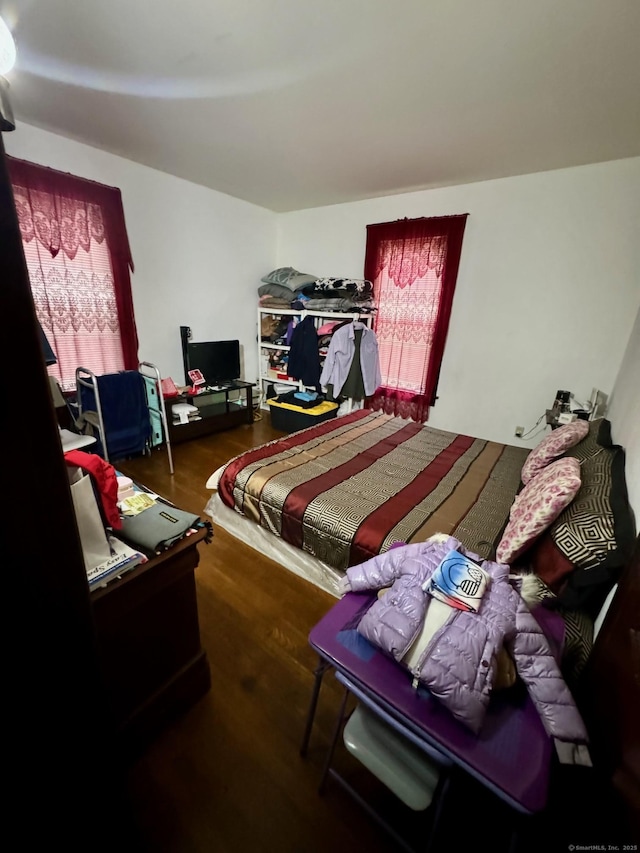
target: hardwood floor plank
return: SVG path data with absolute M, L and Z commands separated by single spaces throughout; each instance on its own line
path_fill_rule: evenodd
M 212 544 L 202 544 L 196 578 L 201 638 L 211 667 L 212 689 L 202 700 L 168 728 L 132 766 L 129 773 L 130 797 L 150 853 L 243 853 L 247 850 L 284 853 L 367 850 L 376 853 L 394 849 L 389 841 L 353 800 L 333 783 L 321 797 L 317 789 L 340 698 L 339 685 L 330 674 L 325 677 L 308 756 L 298 755 L 312 689 L 316 657 L 308 643 L 308 633 L 336 599 L 215 527 Z M 170 476 L 166 451 L 158 448 L 149 455 L 115 464 L 117 469 L 190 511 L 201 514 L 210 495 L 205 481 L 220 465 L 247 449 L 280 436 L 265 416 L 261 421 L 173 447 L 175 474 Z

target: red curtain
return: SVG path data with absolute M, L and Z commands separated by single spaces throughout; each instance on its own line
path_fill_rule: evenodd
M 120 190 L 18 159 L 6 157 L 30 273 L 38 317 L 60 360 L 66 355 L 75 361 L 72 370 L 77 366 L 86 366 L 98 373 L 109 372 L 115 368 L 138 369 L 138 340 L 133 308 L 130 273 L 134 268 L 127 234 Z M 85 351 L 92 346 L 99 364 L 83 364 L 77 360 L 83 345 L 73 342 L 74 332 L 78 339 L 82 331 Z M 74 303 L 64 289 L 73 283 L 79 299 Z M 97 354 L 97 342 L 102 337 L 104 351 Z
M 364 276 L 372 282 L 377 310 L 374 325 L 379 348 L 382 385 L 368 402 L 370 408 L 421 422 L 428 420 L 429 409 L 434 403 L 452 306 L 467 214 L 453 216 L 396 221 L 367 226 L 367 238 Z

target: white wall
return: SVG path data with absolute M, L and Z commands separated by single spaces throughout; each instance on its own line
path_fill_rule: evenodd
M 625 469 L 630 502 L 634 510 L 636 518 L 636 528 L 640 530 L 640 312 L 638 312 L 633 329 L 617 379 L 612 393 L 607 415 L 612 424 L 612 437 L 615 442 L 623 446 L 626 452 Z
M 3 138 L 9 154 L 121 188 L 135 267 L 132 283 L 142 359 L 156 363 L 163 374 L 183 381 L 179 325 L 191 325 L 194 341 L 237 337 L 243 343 L 246 379 L 256 378 L 256 293 L 260 277 L 274 266 L 289 265 L 318 275 L 362 277 L 367 224 L 408 217 L 469 213 L 437 404 L 432 411 L 429 425 L 515 444 L 514 426 L 531 427 L 553 399 L 556 389 L 565 388 L 586 399 L 595 385 L 610 395 L 614 439 L 626 447 L 629 488 L 636 514 L 640 515 L 639 343 L 638 316 L 640 305 L 640 158 L 409 194 L 278 215 L 258 207 L 28 125 L 21 125 Z M 533 435 L 523 446 L 535 445 L 541 435 Z
M 640 233 L 640 158 L 394 196 L 284 214 L 279 217 L 278 265 L 321 276 L 363 276 L 366 225 L 403 218 L 468 213 L 456 293 L 436 404 L 429 418 L 432 426 L 509 443 L 534 446 L 542 433 L 521 442 L 513 436 L 516 424 L 529 429 L 552 402 L 557 389 L 570 389 L 579 400 L 588 398 L 594 386 L 611 395 L 640 302 Z
M 275 266 L 277 216 L 272 212 L 110 154 L 21 123 L 14 132 L 4 135 L 5 148 L 10 155 L 120 188 L 135 269 L 131 280 L 140 347 L 139 358 L 156 364 L 163 376 L 172 376 L 178 385 L 184 382 L 179 326 L 191 326 L 194 340 L 240 339 L 243 350 L 246 379 L 255 380 L 257 360 L 256 292 L 260 277 Z

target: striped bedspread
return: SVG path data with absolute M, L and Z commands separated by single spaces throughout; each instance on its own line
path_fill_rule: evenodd
M 361 410 L 260 446 L 229 461 L 221 475 L 218 490 L 223 503 L 289 543 L 341 570 L 387 550 L 394 542 L 421 542 L 437 531 L 454 535 L 475 553 L 492 557 L 520 483 L 520 472 L 528 450 L 440 430 L 384 414 Z

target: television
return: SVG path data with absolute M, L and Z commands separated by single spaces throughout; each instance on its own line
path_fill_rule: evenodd
M 192 342 L 187 343 L 187 370 L 200 370 L 208 386 L 217 386 L 229 384 L 240 378 L 241 373 L 239 340 L 224 340 L 226 341 Z

